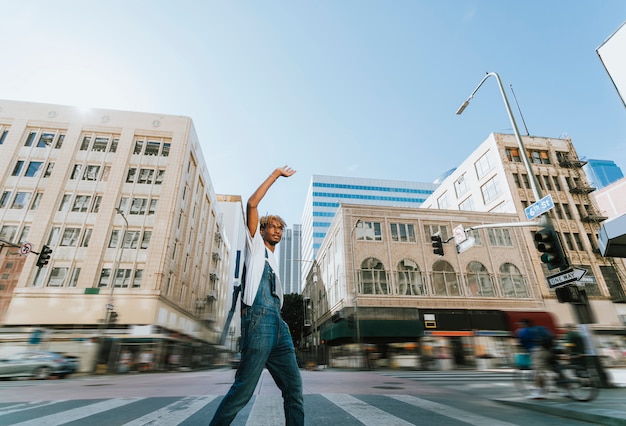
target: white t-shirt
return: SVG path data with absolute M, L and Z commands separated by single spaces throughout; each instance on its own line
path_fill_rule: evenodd
M 258 223 L 254 237 L 247 231 L 245 263 L 246 270 L 245 285 L 243 296 L 243 303 L 249 306 L 253 304 L 258 290 L 265 266 L 265 261 L 267 261 L 275 274 L 276 280 L 275 287 L 275 291 L 280 300 L 281 309 L 283 304 L 283 297 L 282 284 L 280 279 L 278 266 L 272 251 L 267 248 L 267 260 L 265 257 L 265 251 L 266 247 L 262 236 L 260 232 L 260 226 Z

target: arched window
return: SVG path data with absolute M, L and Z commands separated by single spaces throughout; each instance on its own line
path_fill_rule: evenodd
M 433 290 L 435 295 L 440 296 L 460 296 L 460 292 L 457 274 L 456 273 L 452 265 L 446 261 L 441 260 L 434 263 L 433 268 Z
M 407 259 L 398 262 L 396 280 L 396 293 L 399 295 L 426 295 L 422 275 L 418 265 L 414 261 Z
M 389 292 L 386 275 L 386 272 L 381 261 L 375 258 L 368 258 L 362 262 L 360 271 L 362 284 L 361 291 L 364 294 L 388 294 Z
M 470 296 L 488 297 L 492 297 L 496 296 L 493 281 L 486 267 L 481 262 L 473 261 L 467 264 L 467 279 Z
M 510 263 L 505 263 L 500 266 L 500 280 L 503 292 L 505 297 L 522 298 L 530 297 L 529 291 L 524 279 L 519 270 L 516 266 Z

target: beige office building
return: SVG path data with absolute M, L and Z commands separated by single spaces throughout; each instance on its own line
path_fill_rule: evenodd
M 194 368 L 209 364 L 216 354 L 232 284 L 229 269 L 231 248 L 223 233 L 220 210 L 192 121 L 189 117 L 95 109 L 87 110 L 64 106 L 0 100 L 0 237 L 3 246 L 0 255 L 0 351 L 8 347 L 49 348 L 80 354 L 83 368 L 115 369 L 122 353 L 136 360 L 142 353 L 152 359 L 151 368 L 164 368 L 169 354 L 181 355 L 183 365 Z M 52 249 L 51 259 L 42 267 L 37 267 L 37 254 L 45 245 Z M 43 330 L 43 339 L 25 340 L 36 329 Z

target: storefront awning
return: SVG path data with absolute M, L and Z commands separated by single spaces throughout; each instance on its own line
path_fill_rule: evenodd
M 361 320 L 359 323 L 359 330 L 361 338 L 375 337 L 415 339 L 424 335 L 424 329 L 421 321 L 417 320 Z M 322 339 L 329 341 L 337 339 L 356 336 L 355 324 L 352 328 L 347 321 L 341 321 L 331 324 L 328 328 L 322 331 Z
M 538 325 L 543 326 L 550 330 L 555 335 L 559 334 L 553 317 L 549 312 L 533 311 L 504 311 L 509 331 L 514 332 L 521 327 L 520 322 L 524 319 L 530 319 L 534 325 Z

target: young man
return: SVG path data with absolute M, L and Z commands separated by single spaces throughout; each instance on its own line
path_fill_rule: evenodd
M 286 426 L 300 426 L 304 424 L 304 417 L 301 375 L 296 361 L 294 347 L 287 324 L 282 320 L 280 312 L 283 300 L 282 289 L 274 256 L 275 245 L 280 242 L 285 224 L 279 216 L 265 216 L 259 219 L 258 212 L 258 205 L 274 182 L 280 177 L 290 177 L 296 172 L 289 167 L 285 166 L 275 170 L 259 187 L 249 199 L 247 205 L 247 228 L 249 232 L 246 246 L 245 269 L 243 280 L 241 324 L 241 361 L 235 376 L 235 381 L 218 408 L 210 424 L 214 426 L 223 425 L 230 425 L 237 413 L 249 402 L 264 368 L 268 369 L 283 395 Z

